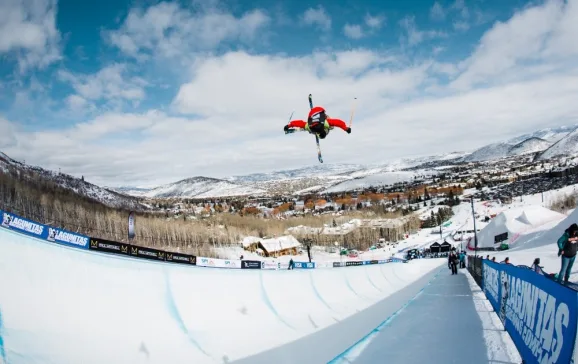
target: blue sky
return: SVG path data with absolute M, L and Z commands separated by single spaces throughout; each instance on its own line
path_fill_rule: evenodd
M 578 32 L 578 0 L 526 1 L 466 0 L 440 1 L 351 1 L 314 3 L 302 1 L 90 1 L 10 0 L 0 3 L 0 127 L 5 131 L 0 138 L 0 149 L 16 159 L 88 178 L 92 182 L 108 185 L 154 185 L 196 175 L 223 176 L 315 165 L 315 143 L 305 133 L 285 137 L 281 128 L 293 110 L 297 119 L 306 115 L 308 92 L 334 116 L 348 121 L 353 97 L 359 98 L 351 136 L 336 129 L 322 144 L 327 163 L 377 163 L 402 157 L 471 149 L 535 129 L 578 122 L 578 110 L 575 106 L 578 46 L 573 39 Z

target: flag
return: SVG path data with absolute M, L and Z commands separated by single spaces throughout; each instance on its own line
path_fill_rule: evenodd
M 129 213 L 128 222 L 128 236 L 129 240 L 133 239 L 135 236 L 135 215 L 134 211 L 132 211 Z

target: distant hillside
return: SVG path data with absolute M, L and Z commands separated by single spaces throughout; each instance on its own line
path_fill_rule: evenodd
M 0 173 L 6 173 L 27 180 L 33 180 L 40 182 L 44 185 L 53 184 L 80 196 L 84 197 L 112 208 L 121 208 L 139 210 L 145 210 L 149 208 L 140 202 L 140 200 L 134 197 L 124 195 L 120 193 L 103 188 L 67 174 L 46 170 L 40 167 L 32 166 L 16 161 L 0 151 Z
M 508 156 L 522 155 L 540 152 L 546 150 L 553 144 L 545 140 L 537 137 L 532 137 L 525 140 L 511 147 L 508 152 Z
M 206 177 L 193 177 L 152 189 L 143 193 L 142 196 L 149 198 L 202 198 L 225 197 L 241 196 L 260 195 L 267 193 L 267 191 L 250 186 L 231 182 L 219 179 Z
M 575 129 L 543 152 L 537 156 L 537 160 L 544 160 L 562 156 L 570 156 L 578 154 L 578 129 Z
M 512 147 L 513 146 L 507 143 L 492 143 L 494 144 L 487 145 L 473 152 L 469 155 L 464 158 L 464 161 L 469 162 L 477 162 L 488 161 L 503 158 L 507 156 Z

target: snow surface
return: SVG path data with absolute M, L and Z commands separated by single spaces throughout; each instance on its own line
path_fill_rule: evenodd
M 566 215 L 551 210 L 540 205 L 530 205 L 506 210 L 497 215 L 478 235 L 478 248 L 492 248 L 496 246 L 494 236 L 504 233 L 508 233 L 508 238 L 504 243 L 513 244 L 522 235 L 536 230 L 540 230 L 544 225 L 553 222 L 557 223 L 566 218 Z
M 74 363 L 221 363 L 248 356 L 316 332 L 363 310 L 391 295 L 444 264 L 445 260 L 423 260 L 409 264 L 395 263 L 352 268 L 281 271 L 212 269 L 143 261 L 68 248 L 37 240 L 0 228 L 0 312 L 3 326 L 1 332 L 6 362 L 16 364 L 35 362 Z

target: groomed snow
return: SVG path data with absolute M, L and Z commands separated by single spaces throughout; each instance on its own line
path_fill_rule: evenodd
M 74 363 L 221 363 L 244 357 L 301 338 L 342 320 L 393 294 L 443 264 L 444 260 L 424 260 L 410 264 L 394 263 L 361 267 L 286 271 L 209 269 L 143 261 L 66 248 L 34 239 L 0 228 L 0 314 L 2 318 L 1 335 L 7 363 L 14 364 L 35 362 Z

